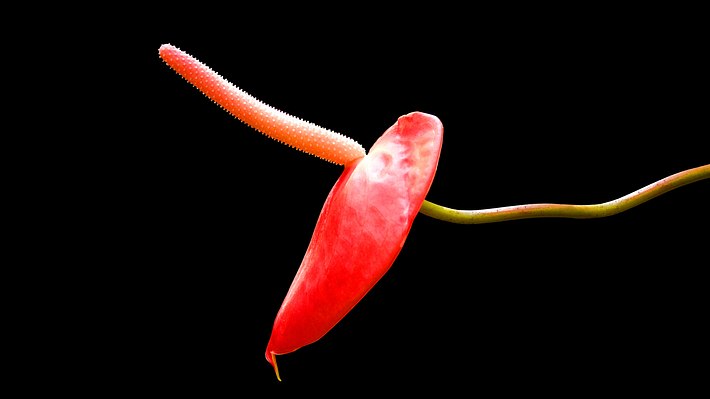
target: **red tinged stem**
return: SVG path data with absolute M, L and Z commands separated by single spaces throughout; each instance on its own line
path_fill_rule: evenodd
M 399 253 L 432 183 L 437 168 L 443 137 L 443 125 L 437 117 L 419 112 L 413 112 L 403 116 L 378 139 L 366 156 L 346 164 L 343 173 L 332 189 L 322 209 L 308 249 L 275 319 L 271 336 L 266 349 L 266 359 L 274 368 L 279 379 L 275 356 L 292 352 L 321 338 L 345 316 L 387 272 Z

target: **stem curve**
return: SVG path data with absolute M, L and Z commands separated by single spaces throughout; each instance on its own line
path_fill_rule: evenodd
M 445 207 L 425 200 L 420 209 L 420 213 L 447 222 L 461 224 L 481 224 L 532 218 L 573 218 L 580 219 L 599 218 L 617 214 L 639 205 L 662 194 L 691 183 L 710 178 L 710 164 L 679 172 L 657 181 L 631 193 L 614 200 L 598 204 L 580 205 L 548 203 L 539 203 L 473 210 L 459 210 Z

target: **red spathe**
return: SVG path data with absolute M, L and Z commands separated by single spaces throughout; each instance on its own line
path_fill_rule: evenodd
M 272 356 L 289 353 L 318 340 L 337 324 L 366 294 L 389 269 L 398 255 L 432 183 L 438 163 L 443 137 L 443 125 L 436 116 L 420 112 L 413 112 L 403 116 L 378 139 L 367 155 L 348 163 L 326 200 L 304 258 L 275 319 L 271 336 L 266 349 L 266 359 L 275 367 Z

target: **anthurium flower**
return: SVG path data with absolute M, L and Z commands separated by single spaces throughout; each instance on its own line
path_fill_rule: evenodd
M 311 154 L 344 166 L 344 170 L 325 201 L 304 258 L 276 316 L 266 350 L 266 358 L 280 378 L 275 356 L 292 352 L 321 338 L 330 330 L 356 305 L 390 268 L 403 246 L 415 217 L 419 211 L 432 183 L 437 167 L 442 144 L 443 126 L 438 117 L 420 112 L 413 112 L 400 117 L 374 144 L 366 155 L 359 145 L 347 137 L 303 121 L 267 106 L 236 87 L 194 58 L 171 45 L 162 45 L 159 50 L 160 58 L 206 95 L 233 115 L 266 135 Z
M 435 116 L 420 112 L 413 112 L 400 117 L 374 144 L 367 154 L 362 146 L 348 137 L 302 120 L 268 106 L 233 85 L 196 59 L 170 44 L 160 46 L 159 55 L 167 64 L 207 96 L 238 119 L 273 139 L 333 163 L 344 166 L 344 170 L 329 194 L 321 211 L 309 245 L 301 264 L 276 316 L 265 355 L 280 380 L 275 356 L 289 353 L 319 340 L 341 320 L 389 270 L 402 248 L 417 213 L 453 223 L 470 224 L 487 223 L 530 218 L 594 218 L 610 216 L 629 209 L 667 192 L 691 183 L 710 178 L 710 165 L 704 165 L 676 173 L 617 199 L 598 204 L 580 205 L 547 203 L 518 205 L 478 210 L 460 210 L 443 207 L 425 200 L 437 168 L 443 137 L 442 122 Z

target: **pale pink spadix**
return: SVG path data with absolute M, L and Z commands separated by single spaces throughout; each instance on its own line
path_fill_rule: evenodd
M 212 100 L 236 118 L 260 132 L 280 142 L 309 154 L 339 165 L 345 165 L 365 155 L 365 150 L 360 144 L 348 137 L 295 117 L 265 104 L 229 82 L 210 68 L 190 55 L 170 44 L 163 44 L 159 49 L 159 54 L 165 63 Z

